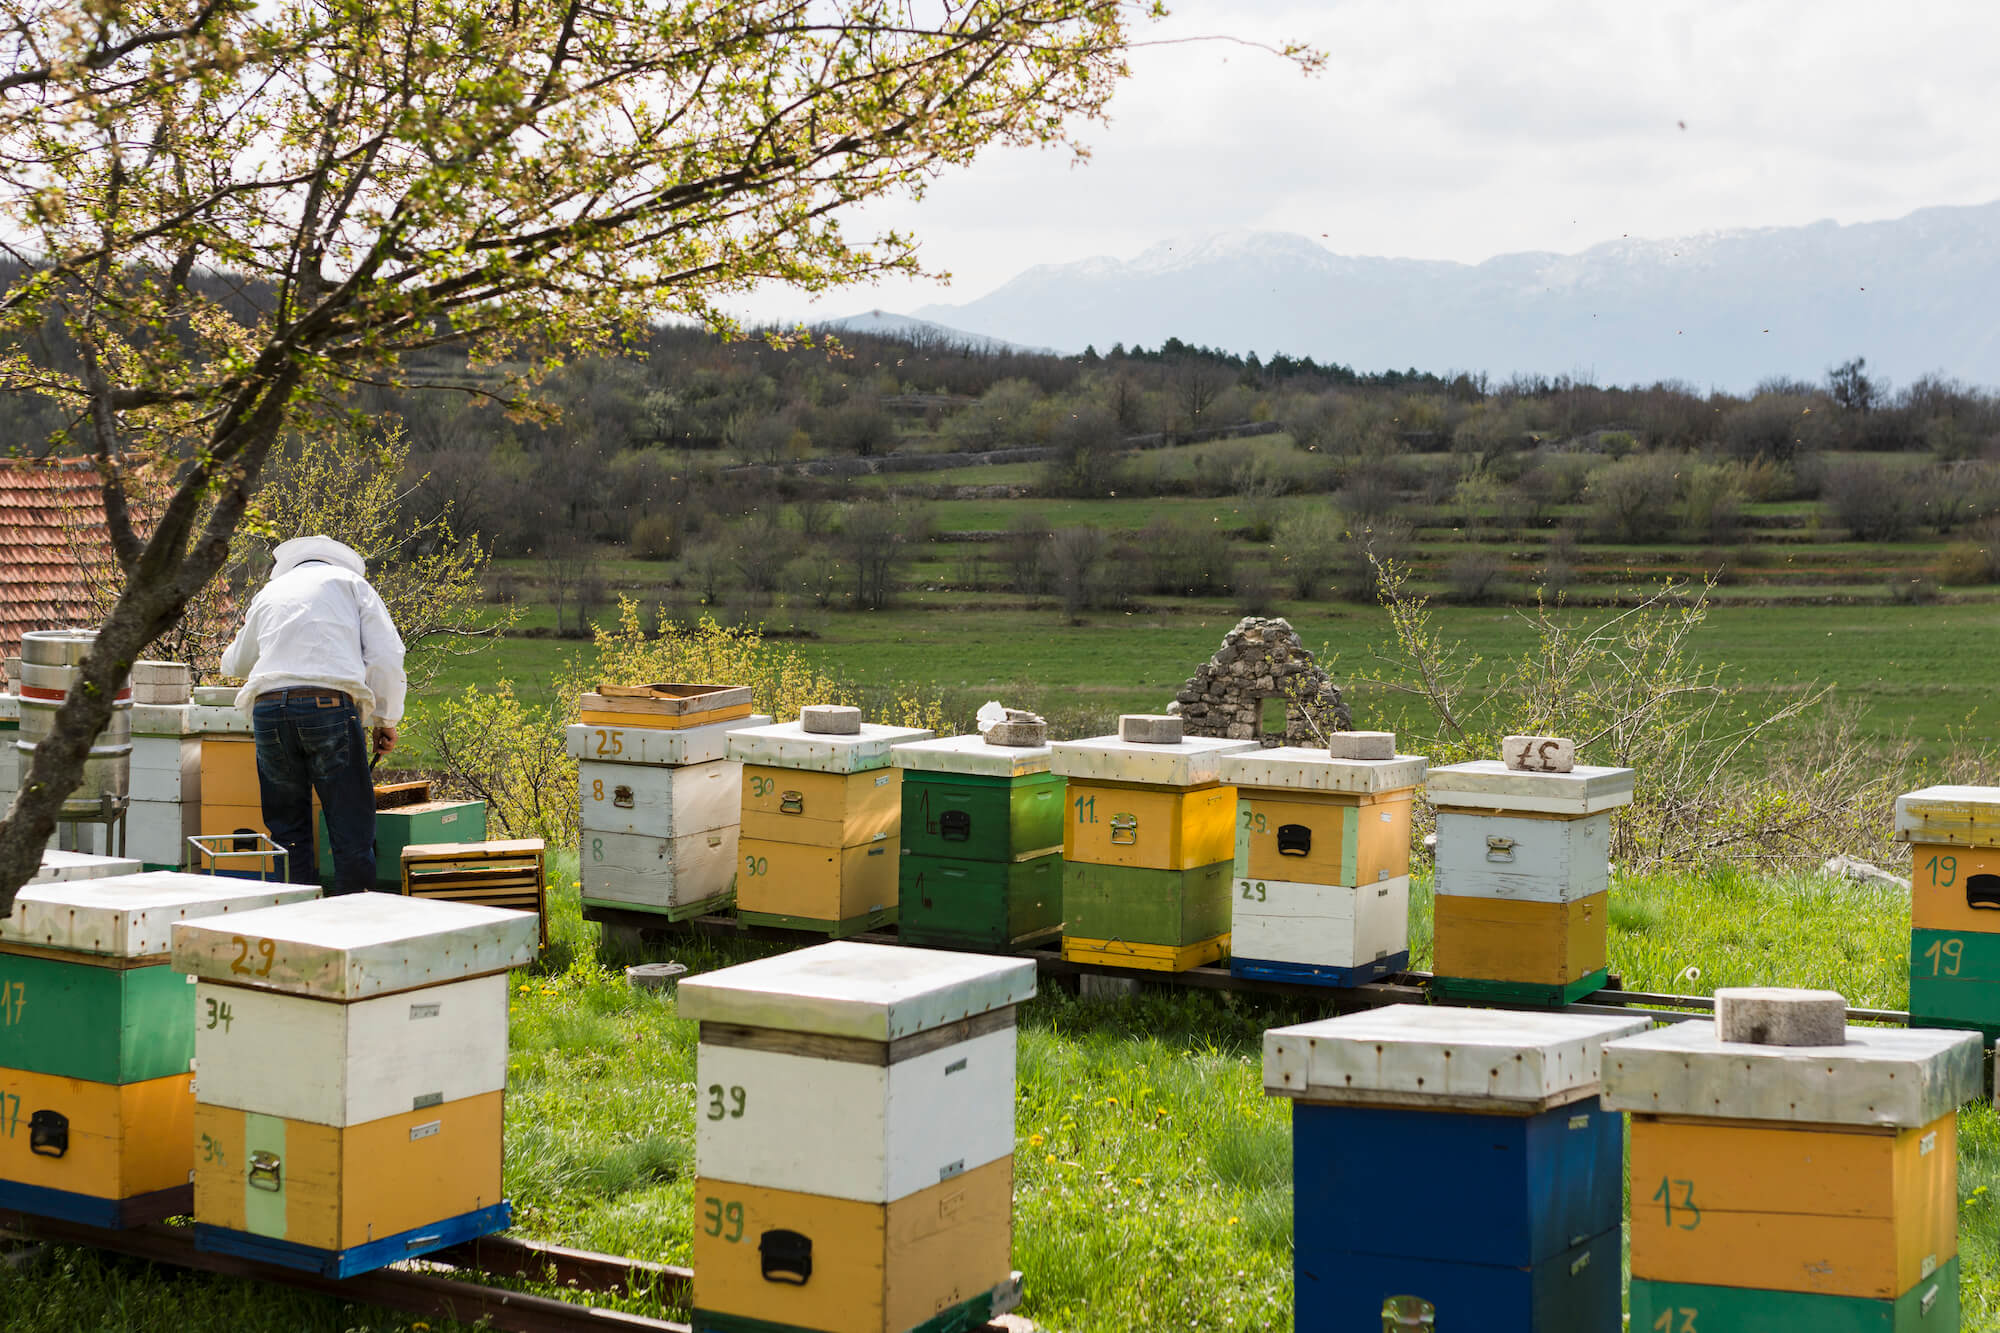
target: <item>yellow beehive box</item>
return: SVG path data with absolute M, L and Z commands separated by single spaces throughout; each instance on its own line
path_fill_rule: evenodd
M 186 1073 L 123 1084 L 100 1083 L 57 1075 L 0 1068 L 0 1181 L 5 1183 L 10 1206 L 35 1211 L 34 1191 L 56 1191 L 64 1197 L 63 1216 L 97 1226 L 124 1227 L 188 1211 L 189 1152 L 195 1103 L 192 1077 Z
M 1979 933 L 2000 933 L 2000 849 L 1918 843 L 1912 845 L 1912 928 Z
M 1372 884 L 1409 874 L 1412 790 L 1375 794 L 1278 793 L 1238 788 L 1237 863 L 1245 868 L 1241 877 L 1350 886 Z
M 1457 978 L 1563 986 L 1607 967 L 1608 892 L 1572 902 L 1549 902 L 1441 895 L 1434 899 L 1434 969 L 1439 975 Z
M 899 903 L 897 843 L 884 841 L 843 848 L 746 837 L 740 839 L 737 862 L 737 906 L 748 923 L 844 933 L 892 921 Z
M 819 847 L 844 848 L 896 838 L 900 828 L 902 769 L 890 767 L 851 773 L 829 773 L 745 763 L 742 774 L 742 836 L 751 839 L 777 840 Z
M 1070 780 L 1067 792 L 1068 808 L 1063 853 L 1066 860 L 1093 864 L 1180 871 L 1229 860 L 1234 856 L 1237 791 L 1233 786 L 1214 785 L 1191 790 Z

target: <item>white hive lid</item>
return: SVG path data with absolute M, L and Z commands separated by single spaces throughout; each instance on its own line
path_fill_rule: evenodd
M 729 732 L 748 726 L 769 725 L 771 716 L 754 714 L 747 718 L 677 729 L 591 724 L 572 724 L 566 731 L 566 752 L 570 757 L 583 760 L 677 767 L 727 759 Z
M 1050 772 L 1052 748 L 1049 744 L 1027 747 L 989 746 L 982 735 L 973 734 L 902 743 L 892 747 L 891 758 L 894 766 L 910 770 L 1009 778 Z
M 1983 1092 L 1983 1052 L 1978 1034 L 1947 1029 L 1901 1029 L 1848 1026 L 1846 1043 L 1840 1046 L 1792 1047 L 1721 1042 L 1713 1021 L 1690 1020 L 1608 1044 L 1604 1053 L 1605 1105 L 1632 1112 L 1788 1122 L 1917 1128 L 1929 1123 Z
M 339 1001 L 349 1001 L 488 974 L 531 963 L 537 954 L 539 926 L 536 914 L 437 900 L 365 892 L 255 911 L 221 921 L 179 922 L 172 931 L 172 965 L 201 979 Z
M 1546 773 L 1511 770 L 1500 760 L 1482 760 L 1430 769 L 1427 786 L 1434 805 L 1487 810 L 1589 815 L 1629 804 L 1633 797 L 1634 769 L 1579 764 L 1569 773 Z
M 1033 962 L 972 954 L 837 941 L 727 968 L 678 983 L 678 1014 L 684 1019 L 887 1042 L 1025 1001 L 1036 993 L 1036 967 Z
M 1068 778 L 1181 787 L 1209 785 L 1221 781 L 1221 757 L 1227 754 L 1258 748 L 1258 741 L 1190 736 L 1175 744 L 1152 744 L 1126 741 L 1115 735 L 1053 743 L 1051 747 L 1051 771 Z
M 133 958 L 167 955 L 171 946 L 171 926 L 176 921 L 202 919 L 317 898 L 317 887 L 164 871 L 99 878 L 31 884 L 20 890 L 9 918 L 0 921 L 0 940 L 72 952 Z
M 857 735 L 833 735 L 808 732 L 796 721 L 730 731 L 728 739 L 728 758 L 757 765 L 844 774 L 890 767 L 892 749 L 895 745 L 927 739 L 935 733 L 928 730 L 863 723 Z
M 1643 1015 L 1633 1017 L 1519 1012 L 1420 1005 L 1394 1005 L 1266 1032 L 1264 1047 L 1265 1092 L 1311 1102 L 1488 1110 L 1526 1114 L 1587 1098 L 1599 1090 L 1601 1050 L 1609 1039 L 1645 1030 L 1653 1020 Z
M 1899 796 L 1894 805 L 1894 838 L 1898 841 L 1981 847 L 2000 846 L 2000 787 L 1947 785 L 1935 786 Z
M 185 706 L 187 715 L 187 725 L 190 732 L 207 735 L 232 735 L 249 737 L 253 730 L 251 719 L 232 705 L 208 705 L 197 702 Z M 197 700 L 201 693 L 197 690 Z
M 42 855 L 40 870 L 29 882 L 37 884 L 139 874 L 143 869 L 142 862 L 132 858 L 114 857 L 48 848 Z
M 1362 760 L 1335 758 L 1322 748 L 1281 747 L 1228 754 L 1220 761 L 1221 781 L 1244 787 L 1366 794 L 1414 788 L 1424 781 L 1427 764 L 1423 756 L 1399 755 L 1387 760 Z
M 168 736 L 179 737 L 193 732 L 190 716 L 193 705 L 141 704 L 136 702 L 131 710 L 130 729 L 134 735 Z

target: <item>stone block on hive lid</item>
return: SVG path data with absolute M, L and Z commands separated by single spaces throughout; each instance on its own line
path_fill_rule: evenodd
M 173 706 L 189 704 L 192 698 L 193 676 L 191 667 L 186 664 L 167 661 L 142 661 L 133 663 L 131 678 L 135 704 Z
M 1373 731 L 1339 731 L 1331 734 L 1326 750 L 1333 758 L 1348 760 L 1389 760 L 1396 757 L 1395 734 L 1391 732 Z
M 1546 773 L 1569 773 L 1575 768 L 1575 742 L 1567 737 L 1511 735 L 1503 738 L 1501 746 L 1503 761 L 1510 770 Z
M 854 706 L 832 705 L 808 705 L 801 709 L 799 724 L 806 733 L 815 735 L 852 736 L 859 735 L 863 724 L 860 710 Z
M 987 710 L 994 706 L 989 704 L 980 710 L 980 734 L 988 746 L 1040 748 L 1048 744 L 1048 727 L 1045 719 L 1036 713 L 1010 708 L 1001 708 L 997 716 L 989 718 Z
M 1416 1295 L 1435 1305 L 1438 1321 L 1513 1333 L 1582 1333 L 1620 1326 L 1623 1118 L 1599 1104 L 1602 1053 L 1608 1040 L 1647 1028 L 1647 1017 L 1513 1013 L 1402 1004 L 1265 1033 L 1264 1090 L 1294 1102 L 1295 1327 L 1328 1332 L 1371 1327 L 1389 1296 Z M 1366 1201 L 1401 1197 L 1451 1199 L 1453 1207 L 1409 1210 L 1367 1206 Z

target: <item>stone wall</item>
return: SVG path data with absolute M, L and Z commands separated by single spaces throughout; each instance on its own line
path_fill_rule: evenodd
M 1351 729 L 1351 714 L 1340 693 L 1286 619 L 1245 617 L 1229 632 L 1216 654 L 1184 684 L 1167 711 L 1183 717 L 1187 735 L 1235 739 L 1259 738 L 1267 748 L 1282 745 L 1314 746 L 1321 743 L 1304 713 L 1309 709 L 1323 732 Z M 1263 700 L 1272 698 L 1287 700 L 1284 730 L 1264 732 L 1262 725 Z

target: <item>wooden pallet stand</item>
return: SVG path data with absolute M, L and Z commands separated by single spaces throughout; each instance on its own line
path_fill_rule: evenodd
M 808 719 L 731 731 L 728 742 L 729 757 L 742 763 L 742 838 L 736 862 L 737 907 L 745 923 L 808 931 L 837 938 L 875 929 L 898 919 L 902 772 L 891 763 L 894 746 L 931 738 L 931 731 L 861 723 L 850 711 L 844 732 L 820 731 Z
M 199 1086 L 193 1115 L 196 1248 L 345 1278 L 507 1227 L 510 1213 L 501 1189 L 507 1042 L 507 970 L 535 960 L 536 923 L 521 912 L 419 897 L 358 894 L 254 912 L 219 923 L 180 923 L 173 932 L 173 965 L 195 982 Z
M 1755 989 L 1717 991 L 1717 1020 L 1681 1023 L 1609 1042 L 1604 1053 L 1605 1105 L 1631 1113 L 1630 1327 L 1634 1330 L 1696 1328 L 1705 1333 L 1821 1333 L 1825 1330 L 1930 1333 L 1958 1328 L 1956 1108 L 1982 1091 L 1983 1055 L 1974 1033 L 1846 1027 L 1838 994 Z M 1805 1024 L 1788 1033 L 1784 1013 L 1818 1009 L 1831 1023 Z
M 899 937 L 912 945 L 1007 952 L 1021 939 L 1038 937 L 1062 924 L 1064 779 L 1050 770 L 1050 745 L 999 745 L 978 734 L 906 743 L 892 748 L 892 761 L 902 774 Z
M 1430 770 L 1427 788 L 1437 811 L 1434 917 L 1434 988 L 1441 997 L 1458 1002 L 1558 1006 L 1570 1004 L 1604 986 L 1607 975 L 1610 811 L 1632 800 L 1633 772 L 1629 769 L 1581 765 L 1559 771 L 1509 766 L 1512 761 L 1478 761 Z M 1567 741 L 1549 737 L 1546 744 L 1573 749 Z
M 1408 968 L 1408 914 L 1411 806 L 1427 765 L 1421 756 L 1393 755 L 1393 736 L 1386 736 L 1387 759 L 1344 759 L 1319 748 L 1283 747 L 1226 755 L 1220 773 L 1238 792 L 1231 907 L 1230 969 L 1234 975 L 1348 988 Z
M 545 841 L 539 838 L 463 843 L 412 845 L 401 848 L 401 891 L 406 896 L 468 903 L 536 914 L 540 941 L 546 945 L 548 931 L 545 868 Z
M 1034 963 L 842 941 L 764 959 L 680 982 L 680 1016 L 698 1020 L 693 1327 L 703 1333 L 945 1333 L 973 1329 L 1018 1299 L 1019 1280 L 1011 1269 L 1016 1006 L 1036 990 Z
M 1293 1101 L 1295 1216 L 1295 1327 L 1302 1333 L 1344 1333 L 1379 1326 L 1384 1301 L 1393 1296 L 1417 1296 L 1435 1307 L 1438 1328 L 1477 1328 L 1483 1333 L 1597 1333 L 1621 1327 L 1622 1116 L 1599 1105 L 1600 1053 L 1608 1040 L 1648 1028 L 1650 1019 L 1396 1005 L 1265 1033 L 1264 1091 Z
M 1894 838 L 1910 845 L 1912 857 L 1912 926 L 1910 956 L 1910 1012 L 1913 1025 L 1975 1029 L 1989 1045 L 2000 1038 L 2000 787 L 1941 786 L 1905 794 L 1896 801 Z
M 166 963 L 174 921 L 229 916 L 317 895 L 310 886 L 265 885 L 164 871 L 125 876 L 30 884 L 19 891 L 11 915 L 0 923 L 0 1207 L 104 1228 L 128 1228 L 190 1211 L 197 1006 L 184 979 Z
M 1225 755 L 1257 748 L 1257 741 L 1184 737 L 1178 717 L 1121 716 L 1119 734 L 1052 744 L 1051 771 L 1067 780 L 1064 832 L 1064 957 L 1148 971 L 1180 971 L 1218 960 L 1228 951 L 1237 794 L 1220 776 Z

